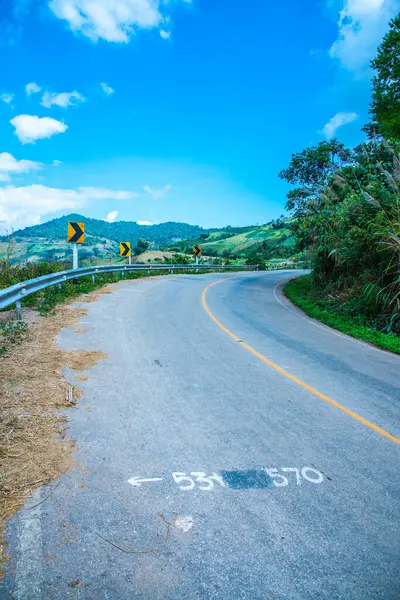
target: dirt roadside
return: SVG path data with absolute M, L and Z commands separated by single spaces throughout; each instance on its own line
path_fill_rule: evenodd
M 88 311 L 84 308 L 72 308 L 68 305 L 56 306 L 54 316 L 40 318 L 34 311 L 25 311 L 24 318 L 29 324 L 27 337 L 21 344 L 12 346 L 6 356 L 0 357 L 0 579 L 7 557 L 4 535 L 7 521 L 41 485 L 53 481 L 74 464 L 73 454 L 74 442 L 65 439 L 67 423 L 66 409 L 75 406 L 81 393 L 78 387 L 71 388 L 62 373 L 66 367 L 80 373 L 93 365 L 106 356 L 101 352 L 89 351 L 67 351 L 59 349 L 56 344 L 57 335 L 65 327 L 76 327 L 79 320 Z M 111 285 L 78 299 L 79 302 L 92 302 L 105 293 L 112 293 Z

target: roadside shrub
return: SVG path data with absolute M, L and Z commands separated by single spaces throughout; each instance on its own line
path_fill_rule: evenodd
M 11 321 L 0 322 L 0 355 L 6 354 L 8 349 L 9 345 L 14 344 L 20 343 L 25 336 L 28 328 L 27 323 L 23 321 Z

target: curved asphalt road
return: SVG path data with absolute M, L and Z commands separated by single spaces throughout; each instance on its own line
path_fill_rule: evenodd
M 79 598 L 83 600 L 170 600 L 181 599 L 338 600 L 400 599 L 400 510 L 399 475 L 400 439 L 400 358 L 338 334 L 305 317 L 283 298 L 280 284 L 292 275 L 289 271 L 224 275 L 175 276 L 122 283 L 89 307 L 87 316 L 81 319 L 84 335 L 65 329 L 58 340 L 61 348 L 102 350 L 109 356 L 88 372 L 78 409 L 69 411 L 70 437 L 77 440 L 79 467 L 63 477 L 49 499 L 32 510 L 22 509 L 9 526 L 9 544 L 13 558 L 0 597 L 21 600 Z M 168 543 L 151 553 L 128 554 L 104 541 L 104 537 L 126 550 L 151 549 L 163 542 L 168 528 L 159 513 L 171 524 Z M 34 505 L 50 491 L 42 488 L 26 506 Z

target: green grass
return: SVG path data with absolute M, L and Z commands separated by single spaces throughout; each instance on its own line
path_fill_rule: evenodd
M 27 328 L 27 324 L 22 321 L 10 321 L 6 322 L 0 322 L 0 356 L 7 354 L 10 345 L 20 343 L 26 335 Z
M 247 231 L 225 239 L 220 239 L 215 235 L 210 235 L 211 241 L 205 240 L 202 245 L 203 251 L 207 255 L 222 254 L 225 250 L 234 254 L 253 245 L 258 244 L 264 241 L 270 241 L 279 242 L 280 238 L 285 234 L 291 236 L 286 240 L 282 241 L 282 244 L 294 246 L 294 238 L 291 233 L 289 226 L 281 229 L 274 229 L 270 226 L 256 227 Z
M 311 276 L 302 276 L 287 283 L 284 289 L 285 295 L 295 304 L 311 317 L 320 321 L 325 324 L 346 334 L 374 345 L 385 350 L 400 354 L 400 337 L 393 334 L 386 334 L 381 332 L 366 325 L 363 317 L 359 317 L 349 316 L 340 312 L 340 307 L 331 305 L 332 303 L 319 297 L 318 293 L 312 285 Z

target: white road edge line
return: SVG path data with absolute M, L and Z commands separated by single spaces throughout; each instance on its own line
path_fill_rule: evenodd
M 323 324 L 318 323 L 311 317 L 301 314 L 301 309 L 295 310 L 288 306 L 278 297 L 276 292 L 279 287 L 284 285 L 288 281 L 279 281 L 275 286 L 273 290 L 273 294 L 276 301 L 284 308 L 299 318 L 306 321 L 315 327 L 323 330 L 331 334 L 342 338 L 354 343 L 358 345 L 362 345 L 364 348 L 368 348 L 369 350 L 381 353 L 388 354 L 393 357 L 398 358 L 395 354 L 385 350 L 376 347 L 372 345 L 335 330 Z
M 279 286 L 281 286 L 286 283 L 286 281 L 282 282 L 282 281 L 276 284 L 273 290 L 273 294 L 277 302 L 284 308 L 299 318 L 308 322 L 314 326 L 329 332 L 334 335 L 347 339 L 354 342 L 361 343 L 353 337 L 347 336 L 328 327 L 322 324 L 315 322 L 312 317 L 305 316 L 296 310 L 295 310 L 288 306 L 278 297 L 276 292 Z

